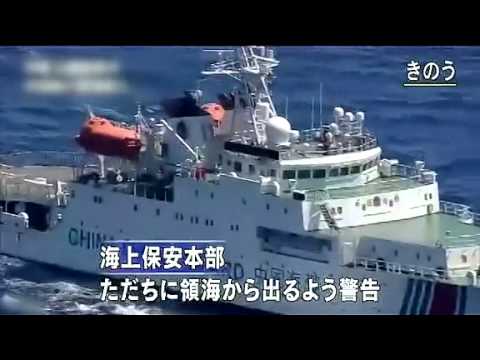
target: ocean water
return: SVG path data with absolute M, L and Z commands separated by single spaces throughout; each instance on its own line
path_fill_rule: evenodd
M 366 126 L 378 136 L 385 157 L 396 158 L 408 163 L 420 158 L 439 174 L 440 192 L 443 199 L 470 204 L 474 210 L 480 210 L 480 192 L 478 186 L 480 179 L 480 47 L 316 47 L 275 47 L 277 57 L 281 62 L 273 88 L 273 96 L 279 113 L 284 115 L 288 96 L 288 117 L 295 128 L 309 128 L 312 120 L 312 97 L 315 102 L 314 122 L 327 121 L 334 106 L 366 113 Z M 156 105 L 161 98 L 181 95 L 184 90 L 194 88 L 199 84 L 207 90 L 214 91 L 216 87 L 199 81 L 200 71 L 208 58 L 198 47 L 0 47 L 0 153 L 42 150 L 72 151 L 76 149 L 73 139 L 84 119 L 87 104 L 98 114 L 124 120 L 136 112 L 137 103 Z M 115 305 L 98 301 L 98 283 L 88 277 L 0 255 L 0 313 L 93 314 L 150 314 L 239 313 L 240 309 L 227 306 L 172 304 L 153 306 L 135 304 Z M 32 69 L 26 65 L 47 60 L 56 64 L 71 60 L 99 60 L 115 65 L 108 76 L 121 86 L 115 93 L 61 93 L 56 95 L 32 90 L 32 80 L 46 79 L 41 67 Z M 407 79 L 406 64 L 412 60 L 423 63 L 434 61 L 440 64 L 449 59 L 455 63 L 457 87 L 441 88 L 408 88 L 401 86 Z M 322 107 L 319 100 L 320 86 L 322 90 Z M 49 67 L 50 74 L 60 69 Z

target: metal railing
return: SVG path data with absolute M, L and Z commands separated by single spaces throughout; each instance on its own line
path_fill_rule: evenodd
M 0 154 L 0 164 L 6 167 L 13 166 L 17 167 L 26 166 L 55 166 L 78 167 L 85 166 L 89 161 L 94 162 L 94 158 L 85 153 L 73 152 L 47 151 L 30 151 L 26 152 L 19 152 L 3 154 Z
M 354 268 L 362 268 L 373 271 L 383 271 L 401 274 L 411 275 L 424 278 L 450 280 L 448 270 L 440 267 L 436 268 L 429 267 L 409 264 L 405 264 L 370 258 L 358 257 L 354 259 L 352 264 Z
M 359 145 L 353 145 L 343 144 L 343 143 L 339 146 L 332 145 L 329 149 L 325 150 L 313 150 L 308 153 L 314 153 L 324 155 L 328 155 L 334 153 L 338 154 L 368 150 L 377 147 L 377 138 L 370 134 L 364 134 L 350 137 L 350 141 L 357 140 L 363 140 L 363 143 Z M 318 134 L 323 132 L 323 129 L 317 129 L 306 129 L 301 131 L 299 138 L 300 142 L 310 142 L 315 140 L 318 136 Z
M 445 201 L 440 201 L 439 206 L 440 212 L 451 215 L 457 216 L 463 221 L 467 223 L 471 223 L 480 226 L 480 213 L 474 213 L 468 205 L 451 202 Z

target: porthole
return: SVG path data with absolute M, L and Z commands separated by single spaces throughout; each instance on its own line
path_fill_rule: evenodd
M 180 220 L 183 221 L 184 219 L 183 214 L 180 214 Z
M 205 221 L 205 225 L 208 226 L 209 224 L 209 222 L 207 218 Z
M 362 210 L 365 211 L 366 209 L 366 205 L 364 204 L 362 204 Z
M 179 218 L 179 213 L 177 213 L 179 212 L 175 213 L 175 219 L 178 220 Z
M 190 223 L 193 224 L 194 220 L 193 216 L 191 216 L 190 219 Z
M 398 257 L 398 250 L 395 250 L 394 252 L 394 256 L 397 257 Z
M 424 197 L 425 201 L 429 200 L 428 199 L 427 195 L 425 192 Z
M 199 219 L 196 215 L 195 217 L 195 224 L 198 224 L 199 223 Z
M 209 222 L 210 226 L 214 226 L 214 221 L 212 220 L 210 220 L 210 224 Z
M 342 207 L 338 207 L 337 209 L 337 213 L 340 214 L 342 214 L 343 210 Z
M 372 247 L 372 253 L 376 253 L 376 247 L 374 244 Z
M 135 211 L 138 211 L 138 206 L 136 203 L 133 207 L 134 212 Z
M 214 198 L 214 194 L 212 191 L 210 194 L 210 198 L 213 199 Z
M 465 254 L 462 254 L 461 257 L 461 259 L 463 263 L 467 263 L 468 258 L 467 257 Z
M 194 193 L 195 193 L 195 197 L 198 197 L 199 195 L 199 191 L 197 188 Z
M 288 213 L 288 209 L 286 208 L 284 208 L 284 214 L 287 214 Z
M 380 197 L 376 196 L 375 196 L 373 200 L 373 204 L 376 208 L 377 207 L 381 205 L 381 201 Z
M 332 215 L 335 215 L 336 213 L 336 209 L 332 207 L 330 212 L 331 212 Z
M 416 255 L 416 259 L 419 260 L 420 260 L 420 253 L 417 253 Z
M 394 204 L 392 200 L 389 201 L 389 206 L 392 207 L 393 207 Z
M 239 224 L 235 225 L 235 230 L 238 231 L 239 231 L 239 225 L 237 225 Z
M 247 203 L 245 198 L 242 198 L 242 201 L 241 201 L 243 205 L 246 205 Z
M 267 203 L 266 206 L 266 210 L 270 210 L 270 204 Z
M 102 197 L 98 197 L 98 202 L 100 205 L 103 201 L 103 198 Z
M 427 261 L 430 262 L 431 261 L 431 257 L 429 254 L 427 257 Z
M 395 195 L 394 200 L 395 202 L 399 202 L 399 195 L 397 195 L 399 194 Z
M 355 204 L 356 207 L 359 207 L 360 205 L 360 201 L 357 200 Z
M 232 225 L 230 225 L 230 230 L 233 231 L 234 230 L 234 226 Z
M 159 216 L 160 214 L 160 209 L 156 209 L 156 215 Z
M 429 198 L 431 201 L 433 197 L 432 193 L 429 193 Z

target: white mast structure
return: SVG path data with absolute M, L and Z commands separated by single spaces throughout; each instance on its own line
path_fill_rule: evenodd
M 209 65 L 209 68 L 201 73 L 206 76 L 219 75 L 224 75 L 229 76 L 242 83 L 251 114 L 257 144 L 262 145 L 266 143 L 265 124 L 269 117 L 277 116 L 277 112 L 271 98 L 269 86 L 271 82 L 273 73 L 272 69 L 279 65 L 279 61 L 274 58 L 273 50 L 262 46 L 247 46 L 241 47 L 236 51 L 232 50 L 204 50 L 211 52 L 218 52 L 220 60 Z M 268 109 L 267 113 L 261 111 L 257 104 L 266 105 Z M 234 55 L 227 59 L 222 54 L 229 53 Z

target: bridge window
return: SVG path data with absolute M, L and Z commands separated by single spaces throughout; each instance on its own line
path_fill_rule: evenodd
M 360 173 L 360 166 L 353 166 L 350 171 L 350 174 L 356 174 Z
M 337 209 L 337 213 L 340 214 L 342 214 L 343 210 L 342 207 L 338 207 Z
M 316 169 L 314 170 L 313 171 L 313 178 L 325 178 L 326 174 L 326 173 L 325 169 Z
M 311 176 L 311 171 L 309 170 L 299 170 L 298 173 L 298 179 L 309 179 Z
M 235 161 L 234 164 L 234 170 L 237 172 L 241 173 L 242 171 L 242 163 L 237 161 Z
M 347 167 L 343 167 L 342 169 L 341 167 L 340 175 L 345 176 L 349 174 L 349 168 Z
M 248 166 L 249 175 L 250 174 L 254 174 L 255 172 L 255 166 L 251 164 Z
M 295 170 L 286 170 L 284 171 L 283 172 L 283 179 L 295 179 L 296 175 L 296 174 Z
M 339 170 L 338 168 L 334 168 L 330 170 L 329 175 L 331 177 L 335 177 L 339 175 Z

